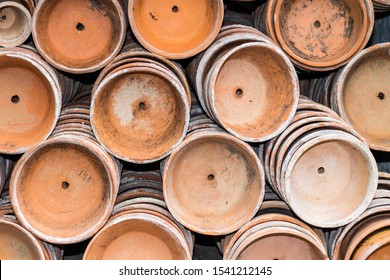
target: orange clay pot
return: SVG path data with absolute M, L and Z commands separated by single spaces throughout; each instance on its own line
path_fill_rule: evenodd
M 102 68 L 110 62 L 119 52 L 124 42 L 126 30 L 126 23 L 125 16 L 121 4 L 116 0 L 43 0 L 39 1 L 34 14 L 32 25 L 32 33 L 35 45 L 42 56 L 51 64 L 55 67 L 66 72 L 78 74 L 94 72 Z
M 194 56 L 207 48 L 213 41 L 216 37 L 222 25 L 224 8 L 222 0 L 199 0 L 195 1 L 191 0 L 179 1 L 168 0 L 164 1 L 154 0 L 129 0 L 128 11 L 128 15 L 131 27 L 134 34 L 140 43 L 151 52 L 159 54 L 170 59 L 182 59 Z
M 0 96 L 0 152 L 7 154 L 18 154 L 22 153 L 46 139 L 51 133 L 54 128 L 59 116 L 62 104 L 62 100 L 65 95 L 62 89 L 59 78 L 50 66 L 38 55 L 28 50 L 20 48 L 8 48 L 4 49 L 0 49 L 0 82 L 2 89 Z

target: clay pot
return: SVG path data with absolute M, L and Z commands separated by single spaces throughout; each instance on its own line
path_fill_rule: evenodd
M 2 92 L 0 96 L 1 105 L 0 116 L 0 152 L 7 154 L 18 154 L 22 153 L 46 139 L 52 131 L 58 119 L 63 99 L 66 95 L 60 83 L 59 78 L 50 66 L 46 63 L 36 54 L 31 51 L 21 48 L 8 48 L 0 50 L 0 83 L 2 86 Z
M 332 94 L 332 108 L 338 112 L 343 119 L 347 121 L 360 136 L 364 138 L 367 143 L 372 149 L 389 152 L 390 150 L 390 144 L 388 140 L 390 136 L 390 129 L 388 124 L 390 121 L 390 111 L 388 110 L 390 103 L 389 93 L 390 83 L 388 77 L 385 73 L 389 71 L 390 67 L 390 42 L 373 46 L 363 51 L 358 55 L 344 68 L 340 72 L 334 83 Z
M 21 226 L 14 222 L 6 218 L 0 217 L 0 260 L 45 260 L 45 253 L 43 249 L 40 245 L 38 240 L 29 232 Z
M 181 1 L 180 3 L 171 0 L 167 1 L 153 1 L 129 0 L 128 5 L 128 15 L 131 28 L 135 36 L 142 45 L 151 52 L 156 53 L 170 59 L 182 59 L 192 57 L 206 49 L 215 39 L 222 25 L 224 9 L 222 0 Z
M 264 142 L 280 134 L 290 123 L 295 113 L 299 95 L 298 79 L 294 69 L 282 52 L 274 45 L 262 43 L 247 43 L 233 48 L 218 60 L 213 66 L 207 77 L 208 88 L 206 94 L 208 107 L 214 119 L 231 134 L 245 141 L 252 142 Z
M 116 157 L 129 162 L 141 164 L 154 162 L 167 157 L 178 144 L 183 140 L 188 129 L 190 113 L 190 94 L 188 84 L 182 71 L 174 64 L 156 55 L 148 54 L 144 51 L 133 50 L 122 54 L 119 58 L 105 68 L 95 84 L 92 98 L 91 113 L 91 124 L 97 139 L 105 149 Z
M 204 54 L 194 61 L 188 68 L 189 75 L 196 90 L 201 104 L 207 115 L 232 134 L 242 140 L 250 142 L 262 142 L 270 139 L 281 133 L 291 121 L 295 113 L 299 96 L 298 78 L 292 65 L 282 51 L 263 34 L 249 27 L 235 25 L 223 28 L 217 39 Z
M 183 225 L 193 231 L 208 235 L 222 235 L 230 233 L 236 230 L 253 217 L 259 208 L 264 196 L 264 172 L 261 163 L 250 146 L 232 136 L 217 129 L 206 128 L 195 131 L 188 135 L 184 142 L 174 151 L 165 164 L 163 172 L 163 192 L 166 204 L 174 217 Z
M 110 62 L 119 52 L 124 42 L 126 30 L 126 24 L 125 15 L 121 6 L 117 0 L 101 0 L 97 1 L 81 0 L 69 0 L 65 1 L 61 0 L 41 0 L 37 5 L 34 15 L 32 25 L 32 33 L 35 44 L 41 55 L 51 64 L 55 67 L 66 72 L 78 74 L 94 72 L 102 68 Z
M 32 15 L 34 9 L 35 3 L 31 0 L 10 0 L 8 1 L 1 1 L 0 6 L 0 46 L 5 47 L 14 47 L 19 45 L 26 41 L 30 35 L 31 31 L 31 27 Z
M 71 123 L 64 123 L 65 117 L 60 120 L 52 137 L 24 154 L 17 164 L 12 175 L 10 185 L 10 197 L 15 214 L 23 226 L 41 239 L 56 244 L 68 244 L 80 242 L 93 236 L 106 222 L 111 214 L 118 191 L 121 166 L 96 142 L 91 128 L 87 123 L 77 123 L 77 113 L 89 117 L 89 109 L 83 108 L 83 105 L 72 104 L 62 110 L 62 116 L 68 115 Z M 86 120 L 79 118 L 81 122 Z
M 374 13 L 372 2 L 367 0 L 350 0 L 341 2 L 337 2 L 329 0 L 325 1 L 310 1 L 304 0 L 287 2 L 275 0 L 272 0 L 257 9 L 255 25 L 270 36 L 285 52 L 296 66 L 303 70 L 320 71 L 327 71 L 336 69 L 345 64 L 362 50 L 367 43 L 372 33 L 374 22 Z
M 277 201 L 268 201 L 263 203 L 259 215 L 245 225 L 237 232 L 223 239 L 222 248 L 225 261 L 226 260 L 290 260 L 328 259 L 325 247 L 322 238 L 311 228 L 299 220 L 293 217 L 287 206 L 283 202 Z
M 337 227 L 347 224 L 353 220 L 367 209 L 374 196 L 377 184 L 377 165 L 367 146 L 354 137 L 344 132 L 334 133 L 330 131 L 323 131 L 323 135 L 318 136 L 308 141 L 312 135 L 303 138 L 295 145 L 302 145 L 292 154 L 294 147 L 290 149 L 290 154 L 286 155 L 282 168 L 281 188 L 287 202 L 296 214 L 307 223 L 320 227 Z
M 306 99 L 301 99 L 298 108 L 298 112 L 292 122 L 282 134 L 268 142 L 263 149 L 266 177 L 275 192 L 286 201 L 296 215 L 309 224 L 323 228 L 329 228 L 342 226 L 350 222 L 362 213 L 371 202 L 375 194 L 377 183 L 377 168 L 376 163 L 369 149 L 361 138 L 336 114 L 328 108 Z
M 329 251 L 333 259 L 379 259 L 386 260 L 390 259 L 389 252 L 389 241 L 388 235 L 389 220 L 390 190 L 382 189 L 378 189 L 377 192 L 378 193 L 366 211 L 351 223 L 344 227 L 331 231 L 328 241 Z
M 141 210 L 134 210 L 117 216 L 109 221 L 106 225 L 92 240 L 89 244 L 83 258 L 85 260 L 91 259 L 126 260 L 176 260 L 183 259 L 190 260 L 191 256 L 189 252 L 185 238 L 181 235 L 179 231 L 163 218 Z

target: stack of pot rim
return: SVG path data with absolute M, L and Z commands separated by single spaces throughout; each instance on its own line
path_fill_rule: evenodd
M 148 260 L 162 259 L 166 260 L 173 259 L 181 259 L 188 260 L 192 259 L 192 254 L 194 246 L 194 239 L 190 231 L 184 228 L 181 224 L 177 222 L 169 212 L 163 199 L 161 183 L 161 177 L 158 171 L 139 172 L 133 171 L 123 171 L 119 192 L 113 212 L 106 226 L 98 232 L 96 236 L 92 239 L 87 248 L 83 258 L 86 260 L 91 259 L 123 259 Z
M 0 2 L 0 46 L 5 47 L 14 47 L 23 44 L 27 40 L 31 33 L 32 14 L 34 13 L 35 4 L 33 0 L 6 0 Z
M 2 250 L 1 251 L 0 260 L 58 260 L 62 259 L 64 251 L 61 248 L 40 240 L 20 225 L 14 215 L 10 202 L 8 191 L 4 191 L 1 195 L 0 200 L 0 230 L 2 234 L 0 240 Z
M 371 36 L 374 24 L 374 12 L 372 1 L 368 0 L 357 1 L 351 0 L 336 2 L 331 0 L 319 1 L 292 1 L 287 3 L 280 0 L 270 0 L 259 6 L 254 15 L 255 27 L 267 34 L 280 46 L 298 68 L 307 71 L 329 71 L 334 70 L 344 65 L 364 48 Z
M 351 222 L 367 209 L 375 194 L 377 186 L 377 176 L 378 170 L 374 157 L 366 144 L 334 111 L 322 105 L 316 103 L 306 98 L 301 98 L 296 116 L 291 124 L 281 135 L 267 143 L 264 149 L 264 156 L 266 176 L 267 180 L 279 196 L 284 199 L 298 217 L 307 223 L 322 228 L 331 228 L 343 226 Z
M 206 116 L 195 110 L 190 125 L 189 133 L 186 138 L 173 152 L 161 166 L 161 172 L 163 176 L 163 192 L 165 201 L 170 212 L 183 226 L 195 232 L 206 235 L 217 236 L 228 234 L 238 229 L 255 215 L 263 201 L 265 184 L 263 167 L 255 152 L 248 144 L 225 132 Z
M 0 194 L 1 194 L 8 178 L 11 173 L 12 169 L 13 169 L 14 163 L 12 160 L 5 158 L 0 155 Z
M 328 248 L 330 256 L 336 260 L 385 260 L 389 258 L 390 250 L 390 240 L 389 236 L 390 220 L 390 174 L 386 173 L 379 173 L 379 180 L 378 189 L 372 202 L 366 211 L 350 224 L 344 227 L 335 230 L 331 232 L 328 241 Z
M 390 1 L 388 0 L 373 0 L 373 5 L 375 12 L 386 12 L 390 10 Z
M 235 233 L 224 237 L 221 242 L 221 247 L 224 260 L 322 260 L 328 260 L 325 237 L 322 231 L 313 229 L 295 217 L 287 205 L 283 202 L 279 200 L 264 201 L 259 212 L 256 217 L 244 225 Z
M 189 123 L 191 99 L 189 86 L 182 70 L 178 65 L 156 54 L 150 53 L 140 48 L 135 48 L 121 54 L 102 71 L 95 83 L 92 94 L 91 117 L 92 128 L 99 143 L 109 152 L 116 157 L 125 161 L 138 164 L 144 164 L 158 161 L 168 156 L 174 148 L 178 146 L 185 137 Z
M 192 62 L 186 71 L 199 98 L 202 107 L 207 115 L 230 133 L 243 141 L 252 142 L 262 142 L 270 139 L 281 133 L 291 121 L 295 113 L 299 97 L 299 84 L 295 69 L 285 54 L 266 36 L 256 29 L 241 25 L 232 25 L 223 27 L 216 40 L 209 48 Z
M 54 132 L 52 137 L 28 151 L 23 155 L 14 168 L 10 183 L 10 197 L 15 214 L 22 226 L 41 239 L 54 244 L 69 244 L 81 242 L 93 236 L 107 221 L 113 209 L 119 186 L 121 167 L 119 163 L 105 151 L 94 139 L 92 131 L 89 125 L 89 108 L 88 101 L 79 101 L 79 103 L 71 104 L 63 109 L 58 125 Z
M 116 0 L 102 0 L 98 1 L 78 0 L 67 1 L 51 0 L 40 0 L 37 4 L 34 14 L 32 24 L 32 33 L 34 42 L 39 52 L 45 59 L 49 63 L 58 69 L 70 73 L 78 74 L 91 73 L 101 69 L 116 57 L 115 56 L 120 52 L 124 42 L 126 31 L 126 18 L 121 4 Z
M 133 34 L 145 49 L 170 59 L 183 59 L 195 56 L 206 49 L 215 39 L 222 25 L 224 12 L 223 0 L 208 0 L 186 1 L 175 2 L 175 1 L 158 1 L 128 0 L 128 17 Z M 196 23 L 196 28 L 193 27 Z

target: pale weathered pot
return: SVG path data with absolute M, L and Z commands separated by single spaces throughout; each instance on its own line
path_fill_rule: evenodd
M 293 260 L 302 259 L 328 259 L 324 245 L 321 239 L 314 230 L 299 220 L 295 218 L 280 212 L 283 206 L 283 212 L 288 211 L 288 208 L 285 209 L 283 205 L 276 205 L 272 202 L 273 205 L 269 205 L 267 214 L 260 214 L 250 222 L 246 224 L 236 233 L 228 237 L 228 243 L 224 242 L 223 250 L 224 252 L 224 259 L 228 260 L 237 259 L 246 260 L 265 259 L 271 260 L 280 259 L 280 260 L 287 259 Z
M 53 66 L 63 71 L 78 74 L 94 72 L 102 68 L 110 62 L 120 51 L 124 42 L 126 30 L 126 24 L 125 15 L 120 3 L 116 0 L 101 0 L 97 1 L 81 0 L 41 0 L 38 3 L 34 13 L 32 25 L 32 33 L 35 44 L 40 54 Z
M 215 39 L 222 25 L 224 9 L 222 0 L 213 0 L 181 1 L 179 2 L 171 0 L 162 1 L 140 0 L 129 0 L 128 5 L 128 15 L 132 31 L 140 43 L 151 52 L 159 54 L 170 59 L 182 59 L 194 56 L 207 48 Z
M 355 131 L 362 137 L 372 149 L 389 152 L 390 150 L 390 113 L 390 80 L 388 74 L 390 70 L 390 42 L 373 46 L 361 52 L 342 69 L 335 81 L 332 94 L 332 108 L 337 111 L 344 120 L 348 122 Z
M 32 0 L 2 0 L 0 3 L 0 46 L 5 47 L 13 47 L 17 46 L 21 44 L 27 40 L 31 33 L 31 29 L 32 15 L 35 4 Z
M 287 154 L 283 163 L 281 177 L 281 188 L 287 203 L 295 213 L 303 220 L 312 225 L 325 228 L 329 227 L 333 228 L 345 225 L 355 219 L 365 211 L 373 199 L 377 186 L 377 165 L 368 147 L 356 138 L 347 133 L 339 131 L 320 131 L 311 133 L 297 141 Z
M 221 235 L 231 233 L 239 228 L 253 217 L 259 208 L 264 196 L 264 171 L 259 159 L 249 145 L 226 133 L 213 129 L 200 129 L 189 134 L 182 144 L 177 148 L 168 159 L 164 167 L 163 186 L 164 197 L 169 210 L 178 221 L 188 228 L 196 232 L 209 235 Z
M 209 111 L 215 120 L 230 133 L 244 141 L 253 142 L 264 142 L 280 134 L 290 123 L 295 114 L 299 98 L 299 91 L 298 78 L 292 64 L 279 48 L 272 44 L 257 42 L 243 44 L 234 48 L 219 58 L 210 71 L 206 80 L 207 84 L 206 97 Z

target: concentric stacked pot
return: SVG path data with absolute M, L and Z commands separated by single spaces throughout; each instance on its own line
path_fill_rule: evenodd
M 270 139 L 281 133 L 291 121 L 295 113 L 299 97 L 299 85 L 297 76 L 293 66 L 286 56 L 268 37 L 253 28 L 240 25 L 233 25 L 223 27 L 215 42 L 190 65 L 188 69 L 189 76 L 203 108 L 207 114 L 211 118 L 230 133 L 242 140 L 250 142 L 262 142 Z
M 48 138 L 55 126 L 59 116 L 62 105 L 70 101 L 73 96 L 73 88 L 72 81 L 57 72 L 53 69 L 37 54 L 33 51 L 34 49 L 27 46 L 24 48 L 10 48 L 0 49 L 0 82 L 2 89 L 0 96 L 0 152 L 6 154 L 20 154 L 33 147 Z
M 379 173 L 379 180 L 378 189 L 372 202 L 366 211 L 350 224 L 342 228 L 332 231 L 328 241 L 329 253 L 332 258 L 337 260 L 341 259 L 368 260 L 388 260 L 390 257 L 390 240 L 389 236 L 390 220 L 390 175 L 386 173 Z
M 351 222 L 365 211 L 374 197 L 377 186 L 377 166 L 375 160 L 368 147 L 360 137 L 334 112 L 330 109 L 307 99 L 302 98 L 298 107 L 298 111 L 292 123 L 281 135 L 267 143 L 264 149 L 265 168 L 267 180 L 280 197 L 285 200 L 294 213 L 308 224 L 323 228 L 331 228 L 343 226 Z
M 23 43 L 27 40 L 31 33 L 31 29 L 32 15 L 34 10 L 35 4 L 33 0 L 2 0 L 0 3 L 0 46 L 5 47 L 14 47 L 19 45 Z
M 161 183 L 161 178 L 158 171 L 146 172 L 141 172 L 125 171 L 122 176 L 118 197 L 111 217 L 105 227 L 99 231 L 89 244 L 83 258 L 87 260 L 95 259 L 150 260 L 177 260 L 181 259 L 188 260 L 192 259 L 192 253 L 194 245 L 194 240 L 190 231 L 186 229 L 174 219 L 167 209 L 163 199 Z
M 125 14 L 121 5 L 117 0 L 101 0 L 97 1 L 81 0 L 40 0 L 37 5 L 34 13 L 32 25 L 32 33 L 35 44 L 40 54 L 53 66 L 63 71 L 78 74 L 94 72 L 102 68 L 115 58 L 121 49 L 124 42 L 126 31 L 126 23 Z
M 373 0 L 373 5 L 375 12 L 386 12 L 390 10 L 390 1 L 388 0 Z
M 19 160 L 12 174 L 10 185 L 10 196 L 13 209 L 22 226 L 41 239 L 54 244 L 66 244 L 77 243 L 92 237 L 107 221 L 113 209 L 118 190 L 120 177 L 120 164 L 113 159 L 95 140 L 89 122 L 89 110 L 90 106 L 88 102 L 79 101 L 64 108 L 52 137 L 28 151 Z
M 12 161 L 1 156 L 0 157 L 0 194 L 1 194 L 5 185 L 6 181 L 11 173 L 12 170 L 14 165 L 13 161 Z
M 288 207 L 284 202 L 276 200 L 272 200 L 263 202 L 261 209 L 255 218 L 241 227 L 239 231 L 224 238 L 221 243 L 224 260 L 328 260 L 325 239 L 322 232 L 314 230 L 293 215 Z
M 390 152 L 390 126 L 388 125 L 390 121 L 390 95 L 389 91 L 390 85 L 389 73 L 390 69 L 390 43 L 385 43 L 372 46 L 362 51 L 343 68 L 338 71 L 322 78 L 309 80 L 305 81 L 305 94 L 311 98 L 330 107 L 338 113 L 367 143 L 371 149 L 387 152 Z
M 178 146 L 184 138 L 188 128 L 191 102 L 189 87 L 183 72 L 178 65 L 156 54 L 151 53 L 139 48 L 135 48 L 121 54 L 103 70 L 95 83 L 92 95 L 91 116 L 91 124 L 97 139 L 106 150 L 116 157 L 125 161 L 140 164 L 155 162 L 168 156 L 174 148 Z
M 218 236 L 234 232 L 251 219 L 256 214 L 263 200 L 265 183 L 263 167 L 256 154 L 249 145 L 222 130 L 203 114 L 193 115 L 190 125 L 190 132 L 185 139 L 174 151 L 162 166 L 163 180 L 163 192 L 165 201 L 170 212 L 180 223 L 190 230 L 206 235 Z
M 170 59 L 182 59 L 192 57 L 206 49 L 215 39 L 222 25 L 224 10 L 223 0 L 172 1 L 174 0 L 159 1 L 147 0 L 128 0 L 128 15 L 131 28 L 135 36 L 142 45 L 144 47 L 150 51 Z
M 309 71 L 328 71 L 336 69 L 344 65 L 361 51 L 366 45 L 372 33 L 374 22 L 374 12 L 372 1 L 368 0 L 347 0 L 335 1 L 331 0 L 317 1 L 301 0 L 295 1 L 269 0 L 258 8 L 255 14 L 255 26 L 262 31 L 270 36 L 284 51 L 298 68 Z

